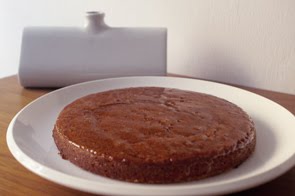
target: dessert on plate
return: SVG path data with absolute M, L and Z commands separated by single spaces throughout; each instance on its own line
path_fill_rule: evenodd
M 242 163 L 251 155 L 255 148 L 256 138 L 255 128 L 252 120 L 241 108 L 223 99 L 206 94 L 182 90 L 158 87 L 137 87 L 106 91 L 93 94 L 80 98 L 66 106 L 59 115 L 53 130 L 53 137 L 61 156 L 78 166 L 93 173 L 119 180 L 142 183 L 171 183 L 192 181 L 220 174 L 238 166 Z

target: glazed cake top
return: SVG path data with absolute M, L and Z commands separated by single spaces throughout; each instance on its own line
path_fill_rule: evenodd
M 139 87 L 114 90 L 89 95 L 76 100 L 64 108 L 57 120 L 55 127 L 58 133 L 63 135 L 66 140 L 78 148 L 84 149 L 86 153 L 90 153 L 94 156 L 115 160 L 127 161 L 164 162 L 184 160 L 194 157 L 209 157 L 216 156 L 231 152 L 238 148 L 242 148 L 254 138 L 255 131 L 253 123 L 247 114 L 241 109 L 235 105 L 225 100 L 210 95 L 188 91 L 174 89 L 154 87 Z

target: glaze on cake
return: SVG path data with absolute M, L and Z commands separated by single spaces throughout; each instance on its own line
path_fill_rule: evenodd
M 236 167 L 246 160 L 254 150 L 256 137 L 253 121 L 241 108 L 225 100 L 210 95 L 194 92 L 175 89 L 152 87 L 139 87 L 114 90 L 92 94 L 78 99 L 65 107 L 59 115 L 53 130 L 53 137 L 62 157 L 82 168 L 94 173 L 115 179 L 132 182 L 147 183 L 171 183 L 197 180 L 222 173 Z

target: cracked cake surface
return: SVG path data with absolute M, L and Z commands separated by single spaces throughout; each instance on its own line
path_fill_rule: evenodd
M 78 99 L 65 107 L 59 115 L 53 130 L 53 137 L 62 157 L 84 169 L 97 174 L 124 181 L 146 183 L 172 183 L 196 180 L 215 175 L 236 167 L 248 158 L 254 150 L 256 137 L 253 121 L 241 108 L 223 99 L 206 94 L 169 88 L 151 87 L 138 87 L 107 91 L 89 95 Z

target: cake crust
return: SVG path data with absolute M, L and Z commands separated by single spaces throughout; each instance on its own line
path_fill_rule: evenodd
M 255 149 L 256 137 L 253 121 L 241 108 L 225 100 L 210 95 L 183 90 L 153 87 L 139 87 L 108 91 L 89 95 L 76 100 L 64 108 L 60 114 L 53 129 L 54 140 L 63 158 L 88 171 L 115 179 L 132 182 L 149 183 L 172 183 L 196 180 L 219 174 L 236 167 L 246 160 Z

